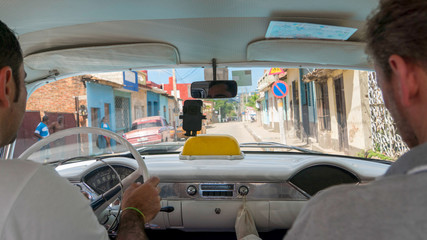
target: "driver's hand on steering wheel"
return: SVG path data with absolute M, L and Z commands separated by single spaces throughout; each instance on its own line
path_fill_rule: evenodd
M 122 210 L 128 208 L 126 207 L 131 207 L 139 209 L 145 216 L 146 223 L 153 219 L 161 209 L 160 201 L 159 191 L 157 187 L 160 181 L 158 177 L 152 177 L 143 184 L 139 183 L 134 183 L 129 187 L 128 187 L 124 193 L 122 203 L 122 207 L 121 205 Z

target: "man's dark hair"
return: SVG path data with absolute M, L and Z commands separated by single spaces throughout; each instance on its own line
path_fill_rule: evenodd
M 44 122 L 48 121 L 48 116 L 46 115 L 42 117 L 42 122 Z
M 400 56 L 407 61 L 417 64 L 423 67 L 427 67 L 427 1 L 423 0 L 380 0 L 379 7 L 368 19 L 366 32 L 367 52 L 372 58 L 377 65 L 384 73 L 386 78 L 390 78 L 391 73 L 391 69 L 387 61 L 391 55 L 396 54 Z
M 14 33 L 7 25 L 0 21 L 0 69 L 6 66 L 11 67 L 13 76 L 16 86 L 17 91 L 15 97 L 14 101 L 18 101 L 20 89 L 20 74 L 19 70 L 20 66 L 23 62 L 23 56 L 21 48 L 18 40 Z

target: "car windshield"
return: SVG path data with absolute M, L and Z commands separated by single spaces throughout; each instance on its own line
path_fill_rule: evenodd
M 202 113 L 206 116 L 197 134 L 227 134 L 233 136 L 240 143 L 242 152 L 259 151 L 268 152 L 301 151 L 382 159 L 394 160 L 408 149 L 397 133 L 393 121 L 384 106 L 381 93 L 377 86 L 375 73 L 370 71 L 343 69 L 288 68 L 284 66 L 258 67 L 249 66 L 240 68 L 217 68 L 217 79 L 236 81 L 238 86 L 237 96 L 233 98 L 203 99 Z M 15 152 L 15 158 L 38 140 L 33 133 L 38 131 L 42 137 L 74 127 L 93 127 L 106 129 L 122 136 L 137 148 L 147 150 L 148 145 L 158 153 L 179 152 L 187 138 L 181 117 L 185 101 L 194 99 L 191 95 L 191 83 L 197 81 L 211 81 L 212 77 L 205 68 L 180 68 L 176 69 L 154 69 L 134 71 L 127 73 L 120 72 L 87 74 L 58 80 L 39 87 L 29 96 L 24 122 L 19 132 Z M 79 144 L 90 145 L 92 150 L 84 151 L 84 154 L 106 153 L 98 149 L 106 148 L 111 153 L 125 152 L 127 148 L 119 148 L 114 141 L 106 142 L 95 137 L 86 137 L 79 140 Z M 42 116 L 48 116 L 48 121 L 41 123 Z M 50 148 L 56 148 L 55 143 L 50 143 Z M 165 145 L 173 146 L 168 149 Z
M 155 127 L 160 127 L 162 126 L 161 121 L 157 120 L 158 121 L 151 121 L 143 122 L 133 123 L 131 129 L 132 130 L 148 128 Z

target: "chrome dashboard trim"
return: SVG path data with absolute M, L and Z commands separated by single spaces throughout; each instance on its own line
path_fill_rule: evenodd
M 303 190 L 298 187 L 294 184 L 292 182 L 288 181 L 288 184 L 295 188 L 297 190 L 302 194 L 308 198 L 308 199 L 311 198 L 311 195 L 307 193 Z
M 283 200 L 304 201 L 310 199 L 287 182 L 253 183 L 255 182 L 184 182 L 182 183 L 159 183 L 160 193 L 160 197 L 164 200 L 240 200 L 244 197 L 238 193 L 239 186 L 245 186 L 249 188 L 249 192 L 245 199 L 250 200 Z M 201 186 L 205 184 L 222 186 L 220 185 L 233 185 L 233 192 L 232 196 L 202 196 Z M 195 186 L 199 191 L 193 196 L 187 194 L 187 188 L 191 185 Z

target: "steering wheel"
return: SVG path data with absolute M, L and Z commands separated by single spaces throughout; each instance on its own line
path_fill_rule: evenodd
M 32 154 L 41 150 L 41 148 L 57 140 L 65 137 L 74 135 L 79 134 L 91 134 L 102 135 L 113 139 L 127 148 L 137 162 L 138 166 L 137 170 L 122 180 L 123 190 L 130 186 L 133 183 L 142 175 L 144 182 L 149 178 L 148 170 L 144 161 L 140 154 L 138 152 L 128 141 L 118 134 L 111 131 L 100 128 L 90 127 L 77 127 L 63 130 L 55 133 L 41 140 L 34 144 L 22 153 L 19 157 L 21 159 L 31 160 L 29 158 Z M 121 187 L 120 184 L 118 184 L 104 193 L 98 198 L 94 200 L 91 204 L 92 208 L 97 216 L 100 213 L 111 203 L 117 198 L 121 191 Z

